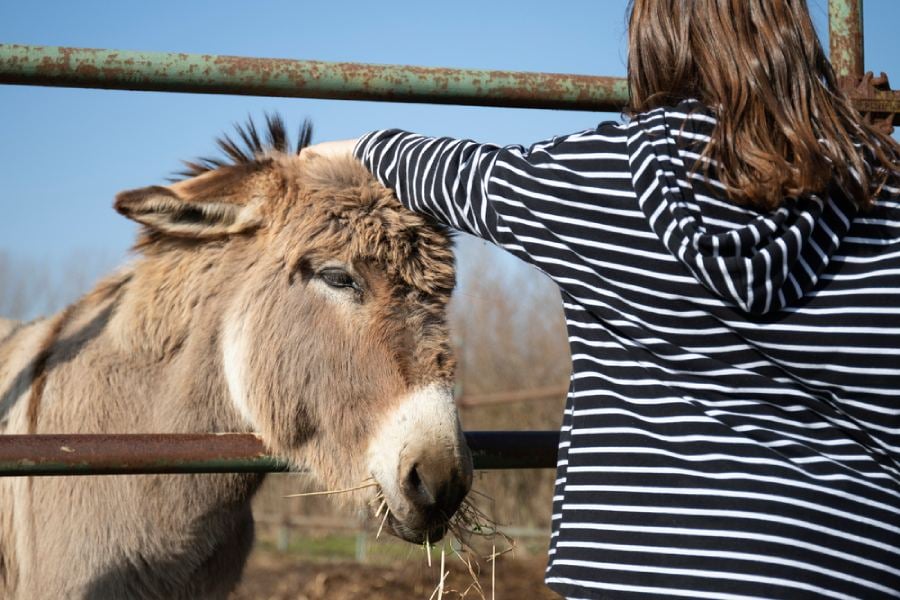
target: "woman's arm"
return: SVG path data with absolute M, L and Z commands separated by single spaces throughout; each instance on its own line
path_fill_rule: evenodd
M 426 138 L 397 130 L 373 132 L 361 138 L 319 143 L 308 148 L 310 155 L 337 156 L 352 153 L 385 185 L 395 190 L 400 200 L 411 209 L 427 214 L 448 226 L 496 241 L 485 222 L 487 207 L 485 190 L 487 173 L 480 162 L 496 153 L 498 147 L 461 140 Z M 427 170 L 435 168 L 440 171 L 440 176 Z
M 497 215 L 489 200 L 488 187 L 490 168 L 499 150 L 497 146 L 449 138 L 431 138 L 397 130 L 371 132 L 359 139 L 354 150 L 355 156 L 385 185 L 393 189 L 402 203 L 411 209 L 430 216 L 448 226 L 500 244 L 497 232 Z
M 445 225 L 496 241 L 485 221 L 487 214 L 486 190 L 487 172 L 482 162 L 497 153 L 498 147 L 461 140 L 426 138 L 397 130 L 373 132 L 361 138 L 319 143 L 307 149 L 311 155 L 336 156 L 354 153 L 382 183 L 395 190 L 400 200 L 411 209 L 430 215 Z M 427 169 L 438 169 L 441 173 L 431 173 Z
M 534 144 L 528 148 L 476 143 L 468 140 L 426 137 L 397 130 L 374 131 L 354 141 L 330 142 L 312 147 L 313 153 L 344 154 L 351 150 L 382 184 L 394 189 L 400 201 L 412 210 L 429 215 L 447 226 L 470 233 L 495 243 L 553 275 L 555 263 L 579 261 L 572 251 L 572 242 L 585 237 L 603 244 L 618 242 L 618 233 L 631 223 L 618 225 L 623 218 L 644 219 L 635 203 L 626 148 L 626 133 L 623 127 L 613 123 L 606 123 L 597 128 Z

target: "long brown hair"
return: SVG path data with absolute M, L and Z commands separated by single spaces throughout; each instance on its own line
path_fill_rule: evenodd
M 897 177 L 900 153 L 897 142 L 863 122 L 840 87 L 816 35 L 805 0 L 630 0 L 628 78 L 630 93 L 629 113 L 635 114 L 694 97 L 715 112 L 719 123 L 703 155 L 718 162 L 717 174 L 732 201 L 770 210 L 778 206 L 784 198 L 823 192 L 833 182 L 859 207 L 870 205 L 887 180 Z

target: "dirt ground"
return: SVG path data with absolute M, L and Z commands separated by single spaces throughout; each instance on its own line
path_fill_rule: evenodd
M 232 600 L 341 600 L 345 599 L 396 600 L 437 598 L 436 588 L 439 581 L 440 565 L 434 561 L 430 568 L 423 562 L 400 561 L 387 566 L 360 564 L 353 562 L 310 562 L 279 553 L 255 551 L 251 555 L 240 585 L 232 596 Z M 561 597 L 550 591 L 542 582 L 545 560 L 536 558 L 515 558 L 501 557 L 497 562 L 494 591 L 496 600 L 560 600 Z M 491 598 L 491 573 L 489 567 L 484 567 L 480 579 L 482 595 L 472 585 L 473 579 L 459 559 L 446 557 L 450 573 L 445 580 L 443 598 L 447 600 Z

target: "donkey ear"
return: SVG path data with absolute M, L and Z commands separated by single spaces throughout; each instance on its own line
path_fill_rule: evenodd
M 263 223 L 257 207 L 250 205 L 242 205 L 224 201 L 188 201 L 183 199 L 170 189 L 162 186 L 152 186 L 144 188 L 122 192 L 116 196 L 114 207 L 119 213 L 152 229 L 161 233 L 178 237 L 206 239 L 244 232 L 258 227 Z

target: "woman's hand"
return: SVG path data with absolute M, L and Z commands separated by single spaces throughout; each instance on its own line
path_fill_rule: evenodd
M 309 146 L 301 152 L 301 156 L 305 154 L 309 157 L 315 156 L 330 157 L 345 156 L 351 154 L 358 140 L 359 139 L 350 139 L 346 140 L 323 142 Z

